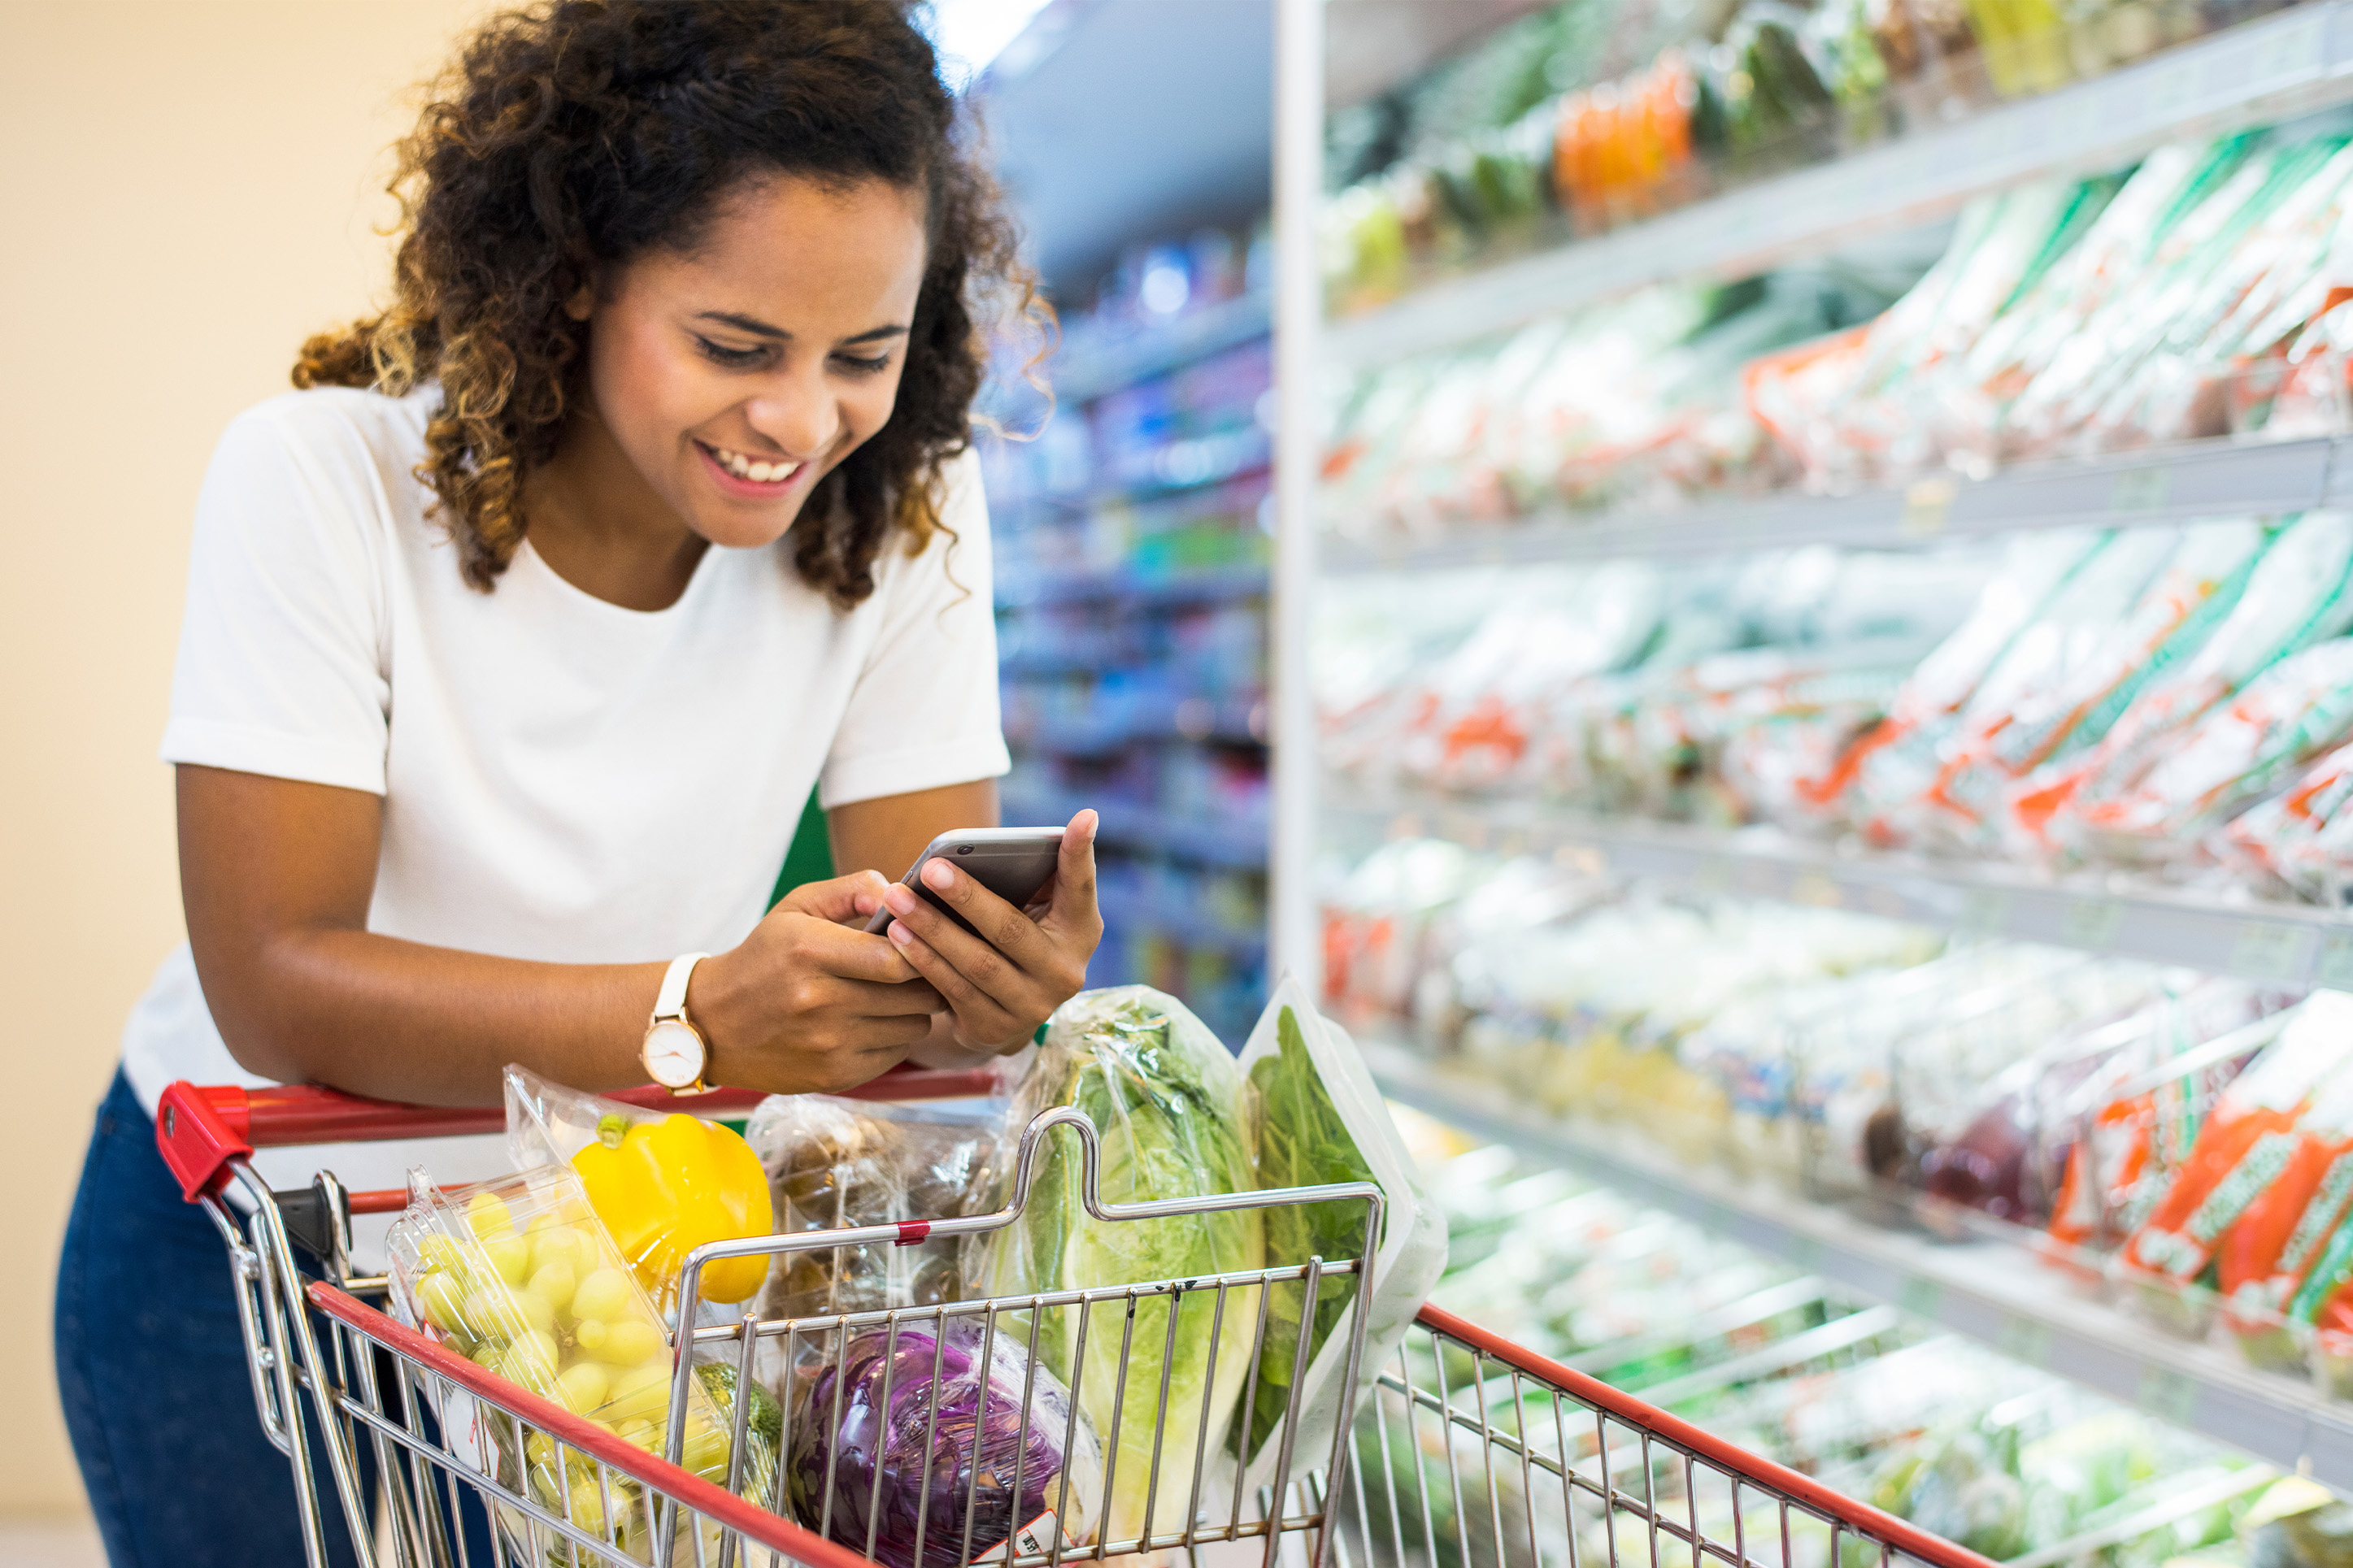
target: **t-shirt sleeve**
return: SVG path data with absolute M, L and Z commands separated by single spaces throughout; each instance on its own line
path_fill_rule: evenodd
M 919 556 L 898 555 L 878 572 L 879 625 L 820 779 L 819 804 L 828 809 L 853 802 L 999 776 L 1010 768 L 1000 721 L 988 521 L 976 454 L 969 449 L 949 468 L 942 519 L 954 535 L 935 534 Z
M 391 694 L 384 644 L 383 539 L 376 515 L 375 469 L 359 431 L 326 409 L 290 414 L 284 397 L 242 416 L 225 433 L 199 491 L 185 605 L 163 759 L 384 794 Z

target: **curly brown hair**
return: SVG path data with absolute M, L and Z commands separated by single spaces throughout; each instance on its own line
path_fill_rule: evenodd
M 940 527 L 940 463 L 964 450 L 987 356 L 976 318 L 984 299 L 1001 295 L 1025 318 L 1046 318 L 1030 277 L 1016 259 L 1016 235 L 906 0 L 559 0 L 491 19 L 432 89 L 416 132 L 401 143 L 392 191 L 403 204 L 393 303 L 382 315 L 306 341 L 291 374 L 295 386 L 367 385 L 396 396 L 433 381 L 441 390 L 417 477 L 435 492 L 468 583 L 487 593 L 525 537 L 524 479 L 554 454 L 584 358 L 586 330 L 563 307 L 602 271 L 659 247 L 691 248 L 723 195 L 743 180 L 787 174 L 834 183 L 876 178 L 927 194 L 928 258 L 892 417 L 815 487 L 793 529 L 795 565 L 807 582 L 847 608 L 873 592 L 872 563 L 894 525 L 917 551 Z

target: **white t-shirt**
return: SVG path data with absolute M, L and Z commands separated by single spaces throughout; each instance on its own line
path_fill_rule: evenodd
M 733 946 L 758 921 L 813 784 L 824 806 L 996 776 L 1009 766 L 999 724 L 987 518 L 973 453 L 949 471 L 945 524 L 919 556 L 889 543 L 874 563 L 875 592 L 845 614 L 798 578 L 788 547 L 708 550 L 678 603 L 659 612 L 626 610 L 561 580 L 524 542 L 491 594 L 468 587 L 416 470 L 437 387 L 400 398 L 350 388 L 290 392 L 248 411 L 223 436 L 200 495 L 164 759 L 368 791 L 384 797 L 382 843 L 368 930 L 425 943 L 521 959 L 569 963 L 646 962 Z M 237 1067 L 213 1025 L 185 946 L 168 958 L 126 1026 L 124 1068 L 150 1113 L 168 1082 L 264 1084 Z M 394 1185 L 419 1161 L 445 1182 L 502 1170 L 493 1140 L 288 1151 L 259 1166 L 273 1185 L 303 1184 L 323 1166 L 354 1188 Z

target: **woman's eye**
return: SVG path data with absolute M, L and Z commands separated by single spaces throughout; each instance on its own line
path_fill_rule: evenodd
M 856 375 L 870 375 L 877 374 L 887 368 L 891 362 L 888 354 L 875 357 L 864 357 L 837 353 L 835 358 L 838 364 L 847 373 Z
M 705 357 L 721 365 L 732 367 L 744 367 L 758 363 L 766 357 L 769 352 L 766 348 L 737 349 L 723 346 L 698 335 L 695 340 L 700 350 Z

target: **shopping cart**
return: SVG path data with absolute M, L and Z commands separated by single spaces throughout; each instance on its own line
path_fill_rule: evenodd
M 362 1568 L 471 1566 L 462 1507 L 471 1498 L 493 1521 L 491 1553 L 522 1568 L 679 1562 L 874 1568 L 886 1481 L 847 1499 L 828 1458 L 822 1485 L 787 1488 L 794 1422 L 826 1418 L 810 1391 L 844 1368 L 859 1335 L 967 1334 L 1021 1336 L 1034 1368 L 1041 1331 L 1065 1333 L 1071 1415 L 1057 1452 L 1071 1454 L 1086 1389 L 1113 1388 L 1094 1497 L 1071 1497 L 1074 1464 L 1063 1467 L 1051 1516 L 1017 1517 L 1022 1482 L 968 1468 L 957 1541 L 928 1517 L 938 1485 L 924 1485 L 912 1543 L 880 1552 L 891 1568 L 1188 1560 L 1189 1568 L 1885 1568 L 1900 1556 L 1941 1568 L 1991 1568 L 1987 1560 L 1429 1305 L 1356 1394 L 1381 1196 L 1370 1184 L 1120 1205 L 1101 1203 L 1096 1131 L 1078 1110 L 1044 1112 L 1020 1140 L 1011 1205 L 996 1215 L 714 1243 L 690 1255 L 678 1298 L 691 1302 L 701 1268 L 725 1258 L 978 1235 L 1012 1223 L 1029 1200 L 1040 1150 L 1057 1134 L 1081 1140 L 1082 1203 L 1111 1224 L 1312 1202 L 1363 1205 L 1366 1253 L 1353 1258 L 1093 1289 L 699 1327 L 676 1366 L 660 1456 L 490 1372 L 389 1314 L 389 1280 L 352 1272 L 350 1216 L 402 1210 L 406 1192 L 349 1192 L 323 1171 L 308 1190 L 271 1191 L 249 1164 L 255 1148 L 494 1131 L 501 1113 L 388 1105 L 315 1089 L 203 1089 L 175 1083 L 159 1104 L 158 1143 L 189 1200 L 204 1205 L 227 1240 L 261 1425 L 290 1465 L 310 1562 L 326 1563 L 330 1487 Z M 1298 1332 L 1289 1382 L 1267 1360 L 1271 1316 L 1307 1324 L 1328 1289 L 1351 1292 L 1343 1375 L 1305 1387 L 1311 1336 Z M 717 1366 L 730 1373 L 724 1486 L 686 1468 L 691 1384 Z M 965 1075 L 900 1072 L 867 1088 L 868 1099 L 939 1099 L 975 1092 Z M 1171 1384 L 1175 1350 L 1206 1332 L 1209 1369 L 1191 1406 Z M 722 1091 L 697 1103 L 708 1114 L 745 1109 L 758 1097 Z M 780 1390 L 763 1435 L 752 1390 Z M 1252 1416 L 1279 1386 L 1270 1436 Z M 1029 1385 L 1015 1451 L 1029 1453 Z M 919 1451 L 935 1458 L 936 1405 Z

